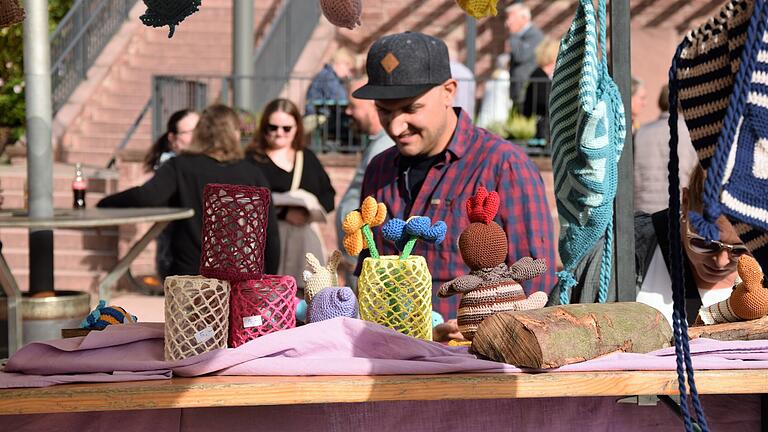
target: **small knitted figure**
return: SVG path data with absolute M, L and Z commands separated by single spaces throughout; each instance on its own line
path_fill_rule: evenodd
M 738 273 L 742 281 L 734 287 L 730 298 L 710 306 L 701 308 L 699 312 L 699 319 L 706 325 L 758 319 L 768 314 L 768 283 L 757 261 L 752 256 L 744 255 L 738 260 Z
M 307 266 L 311 270 L 304 270 L 303 277 L 305 283 L 304 296 L 307 304 L 310 304 L 315 294 L 324 288 L 338 286 L 337 268 L 342 256 L 339 250 L 335 250 L 329 259 L 327 265 L 323 266 L 315 256 L 311 252 L 305 255 Z
M 106 306 L 106 302 L 104 300 L 100 300 L 98 305 L 81 323 L 79 328 L 100 330 L 104 329 L 106 326 L 114 324 L 120 324 L 133 323 L 137 322 L 137 317 L 130 314 L 121 307 L 115 306 Z
M 362 0 L 320 0 L 320 5 L 323 15 L 333 24 L 337 26 L 352 29 L 361 24 L 362 4 Z
M 309 304 L 308 315 L 309 322 L 312 323 L 334 318 L 341 317 L 357 318 L 358 314 L 357 300 L 354 293 L 350 287 L 329 287 L 321 290 L 315 295 L 311 303 Z
M 466 201 L 466 208 L 471 224 L 461 234 L 459 240 L 459 248 L 464 261 L 470 269 L 470 273 L 456 278 L 442 285 L 437 296 L 447 297 L 458 293 L 462 294 L 457 317 L 460 331 L 466 339 L 472 340 L 479 324 L 487 317 L 500 312 L 535 309 L 544 307 L 548 299 L 546 293 L 536 292 L 527 298 L 519 282 L 531 279 L 546 271 L 546 262 L 542 259 L 522 258 L 511 266 L 505 264 L 508 248 L 506 235 L 501 227 L 493 221 L 499 207 L 499 195 L 494 191 L 489 193 L 484 187 L 480 187 L 475 195 Z

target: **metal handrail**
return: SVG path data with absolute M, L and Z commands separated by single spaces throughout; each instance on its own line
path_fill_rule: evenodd
M 50 37 L 51 50 L 52 106 L 54 114 L 63 106 L 80 83 L 86 79 L 88 71 L 109 41 L 128 18 L 131 9 L 138 0 L 76 0 Z

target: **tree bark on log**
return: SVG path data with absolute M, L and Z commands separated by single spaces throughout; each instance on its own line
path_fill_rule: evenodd
M 749 340 L 753 340 L 768 339 L 768 316 L 754 320 L 710 325 L 689 327 L 689 338 L 694 339 L 700 337 L 714 339 L 722 341 Z
M 633 302 L 602 304 L 574 304 L 533 310 L 502 313 L 486 318 L 480 325 L 472 343 L 472 350 L 495 361 L 533 368 L 552 368 L 587 360 L 616 351 L 636 353 L 645 353 L 670 346 L 673 331 L 662 314 L 648 305 Z

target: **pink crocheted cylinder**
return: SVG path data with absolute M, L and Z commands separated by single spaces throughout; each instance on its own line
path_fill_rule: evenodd
M 262 187 L 222 184 L 207 184 L 204 190 L 202 242 L 200 273 L 205 277 L 233 281 L 240 281 L 259 278 L 264 272 L 264 255 L 270 196 L 269 190 Z
M 297 291 L 296 280 L 291 276 L 264 275 L 260 278 L 238 282 L 233 285 L 230 296 L 230 319 L 229 346 L 234 348 L 260 336 L 277 331 L 295 327 L 296 323 L 295 313 L 296 305 L 294 301 Z

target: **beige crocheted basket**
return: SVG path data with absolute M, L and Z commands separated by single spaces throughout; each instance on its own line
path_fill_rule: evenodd
M 227 281 L 196 276 L 170 276 L 165 279 L 165 330 L 164 337 L 165 343 L 164 356 L 166 361 L 176 361 L 217 349 L 227 347 L 230 285 Z

